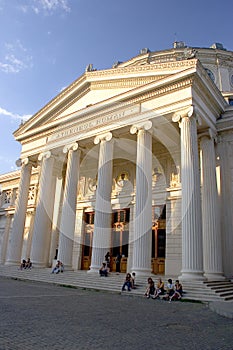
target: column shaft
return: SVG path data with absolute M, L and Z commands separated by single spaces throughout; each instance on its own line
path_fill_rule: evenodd
M 136 176 L 136 204 L 134 224 L 134 236 L 133 259 L 133 265 L 132 269 L 138 275 L 151 274 L 151 241 L 152 219 L 152 138 L 151 133 L 142 128 L 138 130 L 137 141 L 137 153 Z
M 68 158 L 66 174 L 65 187 L 64 194 L 62 211 L 60 229 L 59 238 L 59 242 L 58 259 L 64 263 L 66 269 L 72 268 L 72 256 L 74 235 L 75 225 L 76 212 L 77 190 L 79 175 L 80 151 L 71 148 L 68 152 Z
M 104 260 L 105 254 L 110 250 L 111 242 L 111 234 L 112 230 L 111 223 L 112 210 L 111 205 L 112 179 L 112 168 L 113 146 L 113 142 L 103 137 L 100 141 L 99 155 L 98 172 L 98 181 L 96 195 L 95 217 L 94 226 L 93 240 L 92 245 L 92 250 L 91 271 L 98 271 L 101 265 Z
M 9 240 L 8 245 L 7 258 L 6 263 L 7 265 L 14 264 L 19 264 L 21 260 L 21 256 L 22 244 L 26 215 L 28 199 L 28 195 L 30 183 L 31 173 L 32 167 L 32 163 L 27 159 L 22 162 L 21 174 L 18 195 L 16 202 L 15 210 L 12 229 Z
M 13 217 L 13 215 L 11 214 L 6 214 L 5 218 L 4 227 L 5 227 L 3 237 L 1 242 L 0 255 L 0 264 L 4 264 L 6 260 L 7 249 L 7 245 L 8 243 L 10 230 L 11 224 Z
M 51 156 L 50 152 L 45 153 L 47 154 L 42 155 L 42 165 L 39 183 L 39 191 L 34 224 L 33 235 L 32 240 L 31 259 L 34 265 L 40 267 L 44 267 L 47 265 L 49 257 L 49 250 L 52 219 L 55 187 L 55 182 L 53 177 L 53 173 L 54 157 Z
M 203 256 L 202 233 L 201 203 L 200 192 L 200 183 L 199 164 L 198 153 L 197 132 L 196 119 L 192 116 L 188 117 L 183 117 L 181 123 L 181 160 L 182 196 L 182 274 L 181 279 L 203 279 Z
M 217 193 L 216 170 L 216 166 L 214 144 L 214 140 L 207 136 L 201 137 L 202 163 L 202 202 L 203 236 L 204 275 L 209 279 L 223 278 L 222 273 L 222 254 L 220 230 L 219 211 Z

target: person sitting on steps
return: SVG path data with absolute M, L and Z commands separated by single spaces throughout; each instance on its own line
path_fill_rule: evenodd
M 165 290 L 164 289 L 164 283 L 161 278 L 159 278 L 155 291 L 154 296 L 152 298 L 154 299 L 159 298 L 159 295 L 163 295 Z
M 172 281 L 172 279 L 168 279 L 168 282 L 166 288 L 166 293 L 164 297 L 163 296 L 163 300 L 169 300 L 170 302 L 170 297 L 173 296 L 175 289 L 175 287 Z
M 178 281 L 180 280 L 176 280 L 175 285 L 175 290 L 172 296 L 170 296 L 170 301 L 172 301 L 172 299 L 177 300 L 177 299 L 180 300 L 182 296 L 183 292 L 182 284 Z
M 64 272 L 64 267 L 63 263 L 59 260 L 57 260 L 57 262 L 51 273 L 55 273 L 58 274 L 60 272 Z
M 134 272 L 132 272 L 131 281 L 132 289 L 136 289 L 136 273 Z
M 25 269 L 26 265 L 26 261 L 27 260 L 23 259 L 21 264 L 20 265 L 20 270 Z
M 144 295 L 148 298 L 150 298 L 150 296 L 153 296 L 155 292 L 154 282 L 152 278 L 150 276 L 147 281 L 148 282 L 148 286 L 147 287 Z
M 108 267 L 107 267 L 105 262 L 104 261 L 99 271 L 100 276 L 102 277 L 103 276 L 107 277 L 108 275 Z
M 122 291 L 123 291 L 127 290 L 124 288 L 127 287 L 129 292 L 130 291 L 131 291 L 132 286 L 132 282 L 131 275 L 130 273 L 127 273 L 125 279 L 124 283 L 122 287 Z
M 31 269 L 32 267 L 32 263 L 30 259 L 31 258 L 28 258 L 26 264 L 25 265 L 25 269 Z

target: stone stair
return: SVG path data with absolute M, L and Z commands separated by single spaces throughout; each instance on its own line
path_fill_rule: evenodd
M 203 283 L 207 286 L 207 287 L 213 291 L 219 296 L 224 300 L 227 301 L 233 300 L 233 282 L 229 280 L 225 280 L 221 281 L 208 281 Z
M 63 273 L 55 274 L 51 274 L 51 268 L 33 268 L 30 270 L 19 270 L 17 266 L 12 266 L 0 265 L 0 276 L 22 280 L 34 281 L 47 283 L 74 288 L 91 289 L 99 291 L 105 291 L 135 296 L 143 296 L 144 294 L 147 283 L 147 276 L 136 276 L 136 288 L 130 292 L 126 291 L 121 293 L 121 288 L 125 277 L 125 273 L 110 273 L 108 277 L 100 277 L 98 273 L 89 273 L 86 271 L 66 271 Z M 216 301 L 224 301 L 233 300 L 233 283 L 228 281 L 212 281 L 206 282 L 198 281 L 186 282 L 182 282 L 185 293 L 182 299 L 185 300 L 205 302 Z M 152 277 L 155 283 L 160 276 L 156 275 Z M 168 278 L 164 276 L 160 277 L 166 282 Z M 171 277 L 175 281 L 175 277 Z

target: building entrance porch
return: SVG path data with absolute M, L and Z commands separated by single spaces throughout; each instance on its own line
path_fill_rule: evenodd
M 120 266 L 120 272 L 125 273 L 127 272 L 127 267 L 129 252 L 129 234 L 130 212 L 129 207 L 124 209 L 115 210 L 112 214 L 112 223 L 111 246 L 109 250 L 111 258 L 110 261 L 110 271 L 115 272 L 117 271 L 116 266 L 116 260 L 118 253 L 121 257 Z M 151 257 L 151 272 L 155 274 L 164 274 L 165 270 L 166 240 L 166 206 L 152 207 L 152 228 L 151 232 L 152 236 Z M 82 250 L 81 270 L 89 270 L 91 265 L 92 247 L 94 227 L 94 220 L 95 212 L 89 212 L 84 215 L 85 228 L 84 229 L 84 236 Z

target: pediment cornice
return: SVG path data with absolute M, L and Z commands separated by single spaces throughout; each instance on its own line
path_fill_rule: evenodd
M 196 58 L 191 60 L 175 61 L 174 62 L 158 63 L 156 62 L 152 64 L 148 64 L 136 66 L 130 66 L 114 68 L 114 69 L 95 71 L 86 73 L 88 78 L 91 80 L 93 79 L 98 80 L 105 77 L 111 77 L 118 76 L 116 77 L 131 76 L 135 76 L 135 74 L 148 75 L 147 73 L 155 75 L 161 75 L 161 70 L 163 75 L 168 74 L 173 71 L 179 71 L 191 68 L 196 67 L 197 63 Z
M 180 74 L 175 80 L 175 76 L 157 81 L 137 88 L 108 100 L 108 104 L 104 101 L 98 105 L 89 107 L 54 121 L 50 121 L 42 126 L 22 134 L 18 136 L 18 140 L 24 143 L 24 139 L 26 142 L 38 139 L 38 135 L 42 137 L 48 136 L 65 128 L 71 127 L 75 124 L 80 124 L 92 121 L 101 117 L 105 117 L 106 115 L 116 113 L 120 110 L 126 109 L 133 105 L 137 105 L 145 101 L 159 97 L 188 87 L 192 85 L 194 79 L 193 74 L 184 77 Z M 169 104 L 170 100 L 168 100 Z
M 103 89 L 104 87 L 115 88 L 135 87 L 141 84 L 145 84 L 155 80 L 161 79 L 161 76 L 166 76 L 173 73 L 196 66 L 198 60 L 190 60 L 164 63 L 149 64 L 141 66 L 133 66 L 121 68 L 114 68 L 105 70 L 86 72 L 71 84 L 35 114 L 14 133 L 15 137 L 22 132 L 24 132 L 46 119 L 47 120 L 54 118 L 60 113 L 61 113 L 73 103 L 82 97 L 86 93 L 88 92 L 90 87 L 94 89 Z

